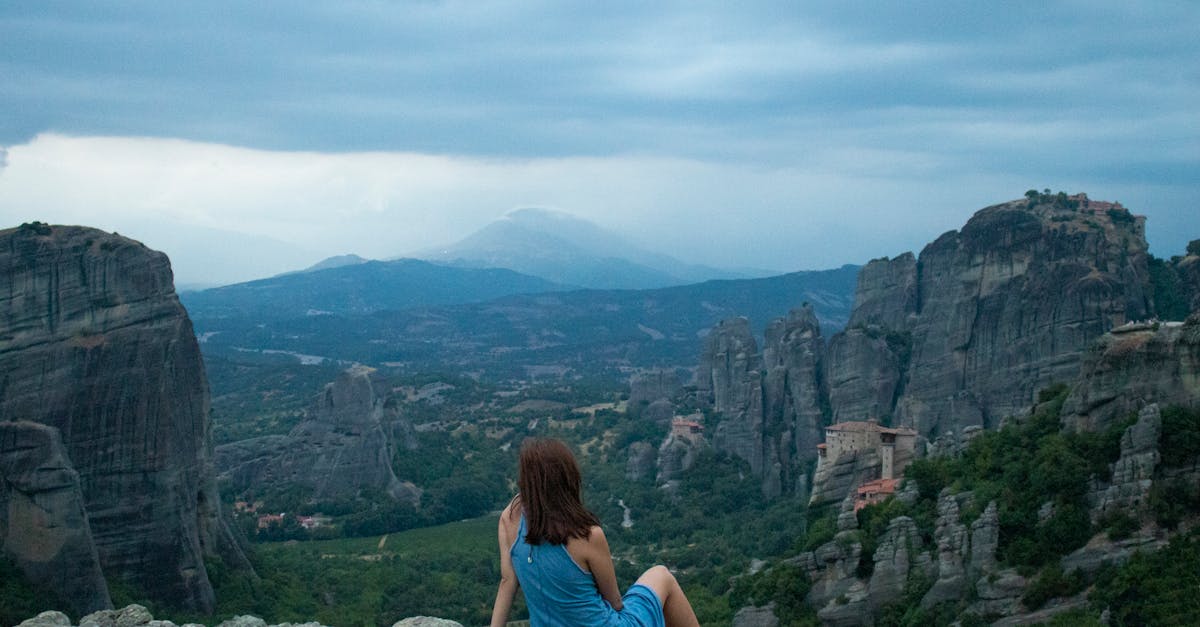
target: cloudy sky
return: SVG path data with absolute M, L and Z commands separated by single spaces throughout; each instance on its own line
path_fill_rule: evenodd
M 514 208 L 537 205 L 571 212 L 690 262 L 790 270 L 829 267 L 917 249 L 982 207 L 1046 187 L 1117 201 L 1146 216 L 1152 252 L 1177 255 L 1200 229 L 1200 4 L 1193 1 L 811 3 L 325 2 L 51 2 L 14 0 L 0 5 L 0 225 L 30 220 L 90 224 L 132 235 L 172 255 L 180 283 L 224 282 L 271 274 L 345 252 L 386 258 L 456 240 Z

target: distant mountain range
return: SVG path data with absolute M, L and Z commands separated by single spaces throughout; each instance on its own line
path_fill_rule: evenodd
M 688 264 L 668 256 L 649 252 L 594 224 L 560 212 L 522 208 L 454 244 L 421 254 L 427 258 L 372 261 L 352 254 L 332 257 L 305 269 L 264 279 L 180 295 L 209 354 L 237 360 L 254 359 L 253 355 L 289 355 L 380 364 L 406 364 L 414 368 L 447 366 L 476 369 L 500 376 L 522 376 L 522 368 L 561 363 L 580 372 L 664 363 L 694 365 L 699 337 L 724 318 L 746 316 L 758 327 L 810 301 L 828 334 L 847 324 L 854 292 L 858 266 L 749 278 L 738 272 Z
M 833 270 L 800 272 L 759 279 L 721 280 L 651 290 L 581 290 L 507 296 L 483 302 L 420 306 L 356 315 L 343 314 L 293 317 L 230 315 L 237 307 L 199 306 L 190 298 L 185 299 L 206 355 L 241 361 L 260 355 L 276 359 L 327 359 L 409 368 L 418 371 L 442 368 L 481 372 L 496 378 L 523 378 L 543 367 L 583 374 L 617 372 L 624 368 L 658 365 L 694 366 L 703 336 L 721 319 L 746 315 L 755 329 L 807 302 L 812 304 L 827 335 L 847 324 L 859 267 L 849 265 Z M 356 273 L 379 262 L 302 275 L 322 279 L 338 271 Z M 268 297 L 277 286 L 238 294 L 247 298 Z M 440 268 L 445 272 L 485 272 L 459 268 Z M 293 311 L 306 306 L 299 297 L 291 302 Z
M 368 314 L 376 311 L 483 301 L 514 294 L 549 292 L 566 288 L 543 279 L 500 268 L 479 269 L 450 267 L 413 259 L 389 261 L 356 261 L 352 255 L 336 258 L 340 263 L 327 260 L 308 270 L 196 292 L 184 292 L 179 296 L 193 319 L 215 318 L 272 319 L 331 314 L 342 315 Z
M 563 284 L 598 289 L 646 289 L 693 283 L 715 279 L 753 278 L 781 274 L 767 270 L 728 270 L 686 263 L 670 256 L 645 250 L 623 237 L 587 221 L 566 213 L 544 209 L 527 208 L 512 211 L 464 239 L 445 246 L 414 252 L 410 256 L 440 263 L 465 267 L 503 267 Z

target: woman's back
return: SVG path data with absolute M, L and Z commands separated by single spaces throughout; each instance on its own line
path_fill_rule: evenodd
M 532 626 L 605 626 L 621 624 L 619 615 L 601 597 L 591 574 L 580 567 L 571 556 L 564 545 L 547 544 L 533 545 L 525 543 L 526 521 L 522 515 L 515 541 L 510 550 L 513 567 L 524 594 Z

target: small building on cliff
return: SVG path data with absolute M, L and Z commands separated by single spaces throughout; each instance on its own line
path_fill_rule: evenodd
M 686 440 L 693 444 L 699 444 L 703 439 L 704 425 L 700 422 L 702 415 L 698 414 L 694 414 L 690 416 L 675 416 L 672 420 L 671 425 L 670 436 Z
M 825 442 L 817 446 L 817 466 L 814 476 L 813 500 L 818 501 L 831 497 L 839 500 L 841 496 L 826 493 L 828 488 L 840 494 L 853 491 L 860 506 L 881 500 L 894 491 L 900 477 L 915 455 L 917 433 L 914 429 L 885 427 L 873 419 L 865 421 L 850 421 L 833 424 L 825 428 Z M 868 490 L 857 490 L 867 486 Z
M 866 421 L 850 421 L 834 424 L 825 428 L 825 443 L 818 446 L 818 468 L 825 463 L 833 463 L 845 453 L 873 450 L 878 454 L 881 464 L 880 479 L 892 479 L 902 474 L 914 454 L 917 434 L 913 429 L 883 427 L 874 419 Z

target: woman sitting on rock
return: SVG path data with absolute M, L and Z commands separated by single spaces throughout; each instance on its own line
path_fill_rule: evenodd
M 561 441 L 550 439 L 527 440 L 520 453 L 518 493 L 503 512 L 498 525 L 501 576 L 490 626 L 505 626 L 518 584 L 523 589 L 532 627 L 671 626 L 696 626 L 698 620 L 676 578 L 664 566 L 655 566 L 644 573 L 621 597 L 608 544 L 597 517 L 581 504 L 581 473 L 572 453 Z

